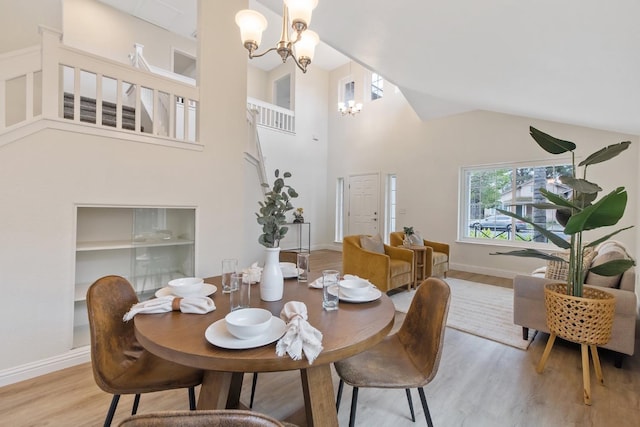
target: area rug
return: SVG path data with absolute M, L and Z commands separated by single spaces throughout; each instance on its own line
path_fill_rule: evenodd
M 522 328 L 513 323 L 513 289 L 467 281 L 459 279 L 445 278 L 451 289 L 451 300 L 447 322 L 447 326 L 471 334 L 524 350 L 528 349 L 534 334 L 530 331 L 529 340 L 522 340 Z M 416 290 L 408 291 L 399 292 L 391 296 L 397 311 L 406 313 Z

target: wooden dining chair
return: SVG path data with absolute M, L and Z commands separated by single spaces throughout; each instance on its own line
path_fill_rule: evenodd
M 358 393 L 359 388 L 390 388 L 405 389 L 413 421 L 415 421 L 410 389 L 417 388 L 419 393 L 428 426 L 433 426 L 423 387 L 432 381 L 437 372 L 442 352 L 444 334 L 450 299 L 450 289 L 447 283 L 440 279 L 432 277 L 423 281 L 416 291 L 406 316 L 399 330 L 394 334 L 388 336 L 380 343 L 366 351 L 335 363 L 335 367 L 340 379 L 336 405 L 338 411 L 345 382 L 353 387 L 349 427 L 354 426 L 355 422 Z
M 132 416 L 122 421 L 118 427 L 206 427 L 229 427 L 233 426 L 254 427 L 276 427 L 291 426 L 291 424 L 282 423 L 275 419 L 266 415 L 255 412 L 242 410 L 225 410 L 174 411 L 162 412 L 143 414 Z
M 188 388 L 190 409 L 195 409 L 195 386 L 202 383 L 203 371 L 183 366 L 158 357 L 145 350 L 138 342 L 135 336 L 133 321 L 123 322 L 123 315 L 139 300 L 132 286 L 125 278 L 113 275 L 100 278 L 87 291 L 87 304 L 91 341 L 91 359 L 94 378 L 98 386 L 106 392 L 114 395 L 103 425 L 110 426 L 121 394 L 135 394 L 132 415 L 136 414 L 140 398 L 140 394 L 171 389 Z

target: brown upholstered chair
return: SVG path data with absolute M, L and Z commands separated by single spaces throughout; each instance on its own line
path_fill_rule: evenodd
M 411 285 L 413 281 L 413 254 L 411 250 L 383 245 L 384 254 L 367 250 L 362 247 L 360 234 L 343 237 L 343 249 L 342 253 L 343 273 L 355 275 L 367 279 L 382 291 L 386 292 L 392 289 L 406 285 Z
M 203 371 L 183 366 L 158 357 L 150 353 L 139 344 L 134 333 L 133 321 L 123 322 L 123 316 L 138 300 L 136 293 L 129 282 L 121 276 L 106 276 L 93 283 L 87 293 L 87 303 L 91 340 L 91 359 L 94 378 L 98 386 L 103 390 L 114 395 L 104 425 L 110 426 L 121 394 L 135 394 L 132 415 L 136 413 L 141 393 L 145 393 L 171 389 L 188 388 L 190 408 L 195 410 L 195 386 L 202 382 Z
M 345 381 L 353 387 L 349 426 L 353 426 L 355 421 L 358 392 L 359 388 L 404 388 L 406 392 L 413 421 L 415 421 L 410 391 L 411 388 L 418 388 L 426 420 L 429 427 L 433 426 L 423 387 L 433 380 L 436 374 L 439 366 L 450 299 L 450 289 L 446 282 L 437 278 L 427 278 L 418 288 L 405 318 L 398 332 L 387 337 L 381 342 L 369 350 L 335 363 L 335 367 L 340 379 L 336 405 L 338 410 Z
M 448 244 L 426 240 L 423 240 L 423 244 L 427 247 L 426 260 L 426 277 L 446 277 L 447 272 L 449 269 L 450 251 L 450 247 Z M 405 236 L 404 232 L 390 232 L 390 245 L 396 247 L 402 246 Z
M 238 426 L 251 427 L 282 427 L 290 424 L 284 424 L 268 416 L 254 412 L 242 410 L 200 410 L 198 411 L 177 411 L 153 413 L 136 415 L 128 418 L 119 424 L 120 427 L 173 427 L 177 426 L 184 427 L 234 427 Z

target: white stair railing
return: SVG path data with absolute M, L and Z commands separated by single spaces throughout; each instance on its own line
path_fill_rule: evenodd
M 292 134 L 295 134 L 295 112 L 291 110 L 253 98 L 249 97 L 247 99 L 247 108 L 250 110 L 256 110 L 256 115 L 257 125 L 273 129 Z
M 37 120 L 44 119 L 104 129 L 126 130 L 129 134 L 159 137 L 152 142 L 163 144 L 178 142 L 196 142 L 199 96 L 199 89 L 192 84 L 133 67 L 83 51 L 63 45 L 61 32 L 40 26 L 42 41 L 40 46 L 0 55 L 0 137 Z M 152 116 L 153 130 L 141 128 L 141 108 L 144 103 L 149 105 Z M 123 126 L 123 110 L 129 107 L 135 109 L 132 125 Z M 116 118 L 103 122 L 103 106 L 111 103 Z M 163 127 L 168 127 L 168 132 L 160 132 L 161 115 L 168 117 Z M 163 113 L 158 106 L 164 102 L 167 106 Z M 190 108 L 176 108 L 176 104 L 188 105 Z M 132 93 L 131 101 L 127 101 L 127 92 Z M 65 92 L 67 92 L 67 109 L 65 113 Z M 131 86 L 142 90 L 128 91 Z

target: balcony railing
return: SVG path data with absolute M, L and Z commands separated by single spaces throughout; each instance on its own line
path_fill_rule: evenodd
M 254 110 L 256 114 L 257 125 L 273 129 L 292 134 L 295 134 L 295 112 L 291 110 L 284 108 L 256 99 L 248 97 L 247 102 L 247 106 L 249 110 Z
M 197 86 L 159 75 L 66 46 L 61 43 L 61 33 L 41 27 L 42 45 L 0 56 L 0 135 L 40 119 L 47 119 L 60 122 L 71 122 L 100 129 L 110 129 L 153 138 L 155 142 L 192 143 L 197 142 L 199 91 Z

